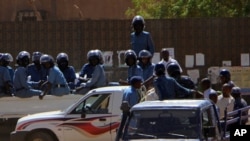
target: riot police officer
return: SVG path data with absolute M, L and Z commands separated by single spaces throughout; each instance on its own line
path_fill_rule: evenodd
M 125 80 L 120 79 L 119 82 L 122 85 L 126 85 L 130 84 L 127 82 L 129 81 L 131 77 L 136 76 L 141 76 L 143 79 L 142 73 L 143 75 L 143 72 L 140 66 L 138 65 L 137 64 L 137 56 L 135 52 L 132 50 L 130 49 L 126 51 L 125 54 L 125 62 L 128 67 L 127 75 L 127 79 Z
M 134 30 L 134 32 L 132 32 L 130 38 L 131 36 L 131 41 L 132 51 L 133 49 L 138 57 L 140 51 L 144 49 L 147 50 L 153 55 L 155 50 L 154 44 L 150 33 L 146 31 L 144 31 L 145 26 L 145 22 L 143 17 L 139 15 L 138 15 L 134 17 L 132 21 L 132 26 Z
M 63 74 L 71 90 L 75 89 L 75 81 L 76 77 L 75 70 L 73 66 L 69 66 L 69 58 L 67 54 L 63 52 L 62 52 L 58 54 L 56 58 L 56 61 L 59 68 Z
M 47 76 L 48 74 L 46 70 L 40 63 L 40 58 L 42 55 L 42 53 L 38 51 L 36 51 L 32 53 L 32 64 L 29 64 L 27 68 L 27 74 L 29 78 L 29 81 L 34 82 L 38 82 L 43 81 L 44 83 L 47 79 Z M 41 89 L 38 87 L 33 87 L 36 89 Z
M 70 89 L 66 80 L 63 74 L 57 66 L 55 66 L 54 60 L 52 56 L 47 54 L 43 54 L 40 59 L 40 61 L 44 68 L 48 70 L 48 80 L 42 84 L 42 88 L 44 88 L 44 90 L 43 94 L 41 94 L 39 98 L 42 99 L 43 97 L 44 96 L 49 93 L 49 94 L 58 96 L 65 95 L 70 93 Z
M 181 85 L 186 88 L 193 89 L 195 89 L 195 85 L 194 83 L 189 76 L 183 75 L 181 75 L 181 71 L 179 65 L 175 63 L 170 63 L 169 65 L 168 63 L 167 69 L 168 75 L 173 78 Z
M 10 69 L 8 69 L 9 63 L 10 61 L 11 63 L 11 58 L 6 53 L 2 53 L 1 55 L 0 53 L 0 96 L 7 96 L 5 95 L 9 96 L 14 94 L 13 87 L 13 82 L 12 78 L 10 74 Z M 12 59 L 13 61 L 13 58 Z
M 231 79 L 231 74 L 229 70 L 225 69 L 221 69 L 219 75 L 220 81 L 222 85 L 226 83 L 227 83 L 232 87 L 236 86 L 232 80 Z
M 87 82 L 85 82 L 81 83 L 79 87 L 78 87 L 74 93 L 81 94 L 85 94 L 90 90 L 94 88 L 102 87 L 106 85 L 106 77 L 105 72 L 103 66 L 99 63 L 101 63 L 100 54 L 98 51 L 99 50 L 93 50 L 88 53 L 88 60 L 92 67 L 93 65 L 94 69 L 91 75 L 92 76 L 91 79 L 87 80 Z
M 14 82 L 15 91 L 15 95 L 19 97 L 28 97 L 37 96 L 41 94 L 43 92 L 40 90 L 34 89 L 33 90 L 32 85 L 36 85 L 37 86 L 41 84 L 38 82 L 31 82 L 33 83 L 28 82 L 27 77 L 27 66 L 29 65 L 30 55 L 27 51 L 22 51 L 17 55 L 16 59 L 16 63 L 17 61 L 18 66 L 15 71 L 14 74 Z

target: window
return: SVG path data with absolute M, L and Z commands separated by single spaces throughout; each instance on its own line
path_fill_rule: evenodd
M 110 98 L 111 94 L 97 94 L 89 97 L 77 106 L 71 113 L 72 114 L 80 114 L 84 112 L 84 113 L 89 114 L 108 114 L 110 112 L 108 108 L 110 100 Z

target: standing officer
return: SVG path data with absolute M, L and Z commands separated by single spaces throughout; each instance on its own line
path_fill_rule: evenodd
M 221 84 L 224 85 L 226 83 L 230 85 L 231 87 L 231 88 L 235 86 L 236 86 L 232 80 L 231 79 L 231 75 L 230 71 L 226 69 L 221 69 L 223 70 L 220 70 L 219 76 Z
M 138 15 L 134 17 L 132 21 L 132 25 L 134 30 L 135 31 L 131 33 L 131 39 L 132 51 L 133 49 L 138 57 L 140 51 L 144 49 L 147 50 L 153 55 L 155 50 L 154 44 L 150 33 L 145 31 L 144 30 L 145 26 L 145 22 L 142 16 Z
M 48 70 L 48 80 L 42 84 L 42 88 L 44 88 L 45 89 L 43 93 L 44 94 L 41 94 L 39 98 L 42 99 L 43 97 L 44 96 L 49 93 L 50 94 L 58 96 L 65 95 L 70 93 L 70 89 L 66 80 L 63 74 L 57 66 L 55 66 L 53 57 L 47 54 L 43 54 L 40 59 L 40 61 L 44 68 Z
M 63 74 L 71 90 L 75 89 L 75 81 L 76 77 L 75 70 L 73 66 L 69 66 L 68 63 L 69 65 L 69 59 L 67 54 L 62 52 L 63 53 L 59 53 L 56 58 L 56 61 L 59 68 Z

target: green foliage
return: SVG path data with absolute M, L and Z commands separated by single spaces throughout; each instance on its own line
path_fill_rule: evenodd
M 195 0 L 132 0 L 133 8 L 128 8 L 126 12 L 127 17 L 132 17 L 135 15 L 141 15 L 146 18 L 162 19 L 169 18 L 173 18 L 196 17 L 249 17 L 250 13 L 250 4 L 249 0 Z

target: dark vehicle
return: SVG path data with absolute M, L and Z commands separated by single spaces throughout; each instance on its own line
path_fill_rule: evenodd
M 229 140 L 230 136 L 225 129 L 227 124 L 227 120 L 223 121 L 220 121 L 218 115 L 216 107 L 208 100 L 168 100 L 164 101 L 148 101 L 140 103 L 136 105 L 131 108 L 131 112 L 128 120 L 126 123 L 124 132 L 123 136 L 123 140 L 160 140 L 180 140 L 180 139 L 201 141 L 206 140 L 211 140 L 224 141 Z

